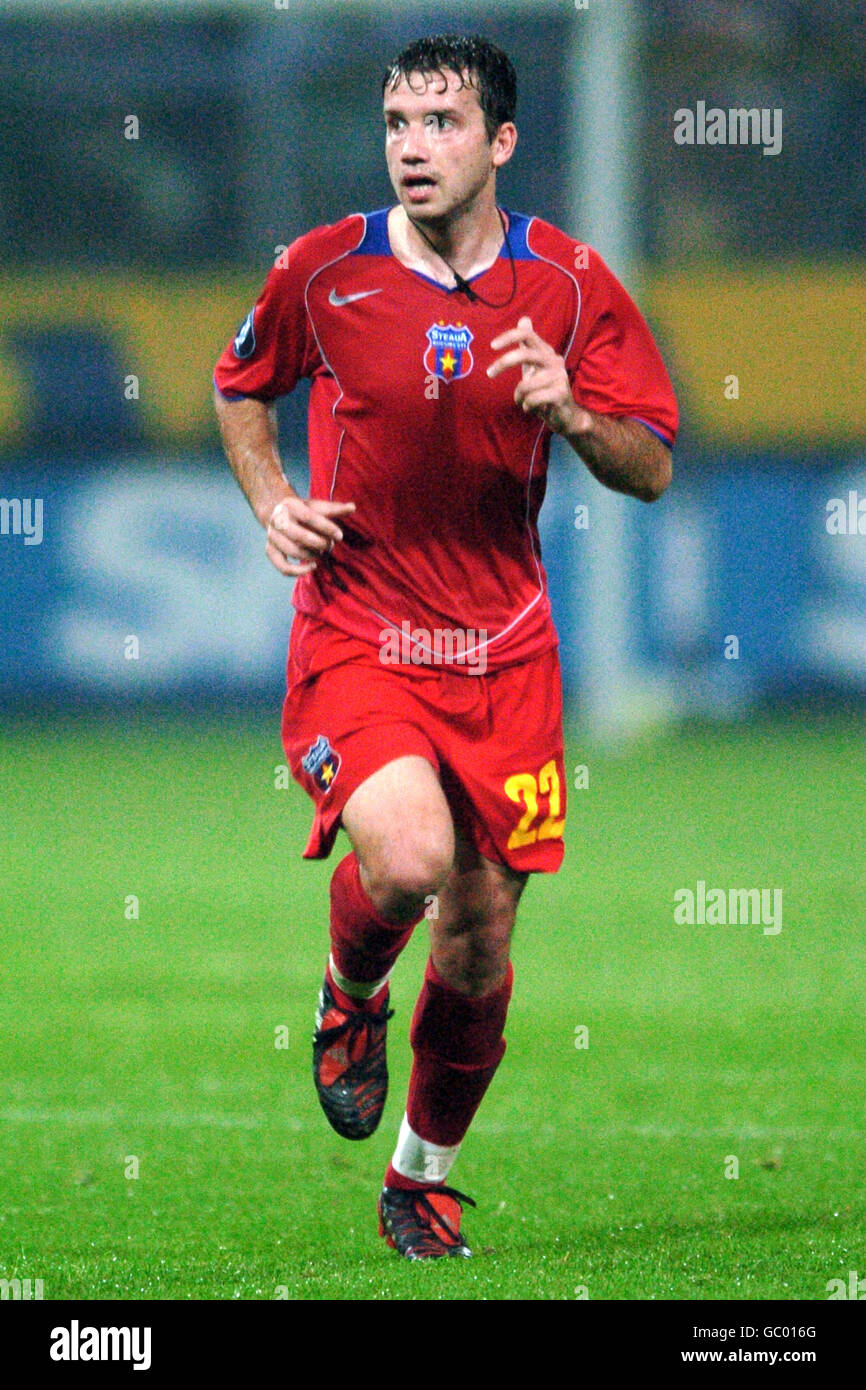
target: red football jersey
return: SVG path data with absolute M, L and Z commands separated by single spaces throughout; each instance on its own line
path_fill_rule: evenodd
M 293 588 L 296 609 L 380 648 L 388 633 L 468 633 L 461 671 L 494 668 L 526 659 L 556 644 L 536 521 L 545 490 L 551 431 L 513 403 L 518 368 L 491 380 L 485 370 L 496 358 L 490 342 L 528 314 L 535 329 L 566 361 L 576 400 L 591 411 L 639 419 L 672 445 L 678 424 L 675 394 L 646 322 L 623 287 L 595 252 L 539 219 L 507 213 L 508 238 L 495 263 L 470 282 L 492 308 L 403 265 L 390 251 L 386 210 L 352 216 L 299 237 L 270 271 L 262 295 L 216 366 L 215 385 L 227 399 L 249 396 L 268 402 L 292 390 L 301 376 L 311 378 L 308 430 L 311 497 L 356 502 L 356 512 L 339 522 L 345 539 Z

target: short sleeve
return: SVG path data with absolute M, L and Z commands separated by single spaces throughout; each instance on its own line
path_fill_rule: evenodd
M 303 242 L 302 237 L 283 252 L 268 274 L 262 293 L 217 362 L 214 377 L 216 388 L 227 398 L 250 396 L 268 402 L 293 390 L 300 378 L 312 375 L 320 361 L 305 306 L 305 293 L 309 272 L 304 267 Z
M 679 424 L 677 403 L 670 379 L 646 321 L 624 288 L 596 252 L 590 252 L 589 264 L 581 279 L 581 306 L 578 330 L 566 359 L 566 365 L 576 400 L 587 409 L 598 413 L 638 419 L 672 446 Z

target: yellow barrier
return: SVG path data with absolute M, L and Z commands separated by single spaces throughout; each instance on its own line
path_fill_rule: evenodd
M 866 263 L 753 266 L 745 270 L 713 265 L 645 272 L 637 295 L 658 334 L 693 434 L 709 444 L 757 447 L 855 442 L 866 437 L 866 337 L 862 326 L 866 301 Z M 27 419 L 36 407 L 26 373 L 3 334 L 17 327 L 88 325 L 109 335 L 122 371 L 116 388 L 122 395 L 126 373 L 139 377 L 139 406 L 144 432 L 151 441 L 191 446 L 214 436 L 210 388 L 213 363 L 256 298 L 264 273 L 243 274 L 234 271 L 197 276 L 128 277 L 118 272 L 0 278 L 0 445 L 6 450 L 24 440 Z
M 752 446 L 818 445 L 826 439 L 838 443 L 861 441 L 866 437 L 866 263 L 855 261 L 845 264 L 813 264 L 795 267 L 770 265 L 738 270 L 711 268 L 673 271 L 647 276 L 642 301 L 661 335 L 681 392 L 681 413 L 689 415 L 696 431 L 710 442 Z M 725 383 L 732 376 L 737 378 L 738 398 L 732 395 L 735 383 Z

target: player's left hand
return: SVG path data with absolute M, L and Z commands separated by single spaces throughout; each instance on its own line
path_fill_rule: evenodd
M 496 353 L 509 348 L 488 367 L 487 375 L 492 378 L 515 366 L 521 366 L 521 379 L 514 393 L 515 404 L 525 412 L 539 415 L 553 432 L 571 436 L 588 432 L 592 427 L 592 416 L 578 405 L 573 396 L 564 359 L 534 331 L 531 319 L 525 316 L 518 321 L 517 327 L 500 335 L 492 341 L 491 347 Z

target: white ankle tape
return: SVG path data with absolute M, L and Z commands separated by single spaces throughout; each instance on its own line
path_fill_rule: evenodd
M 372 983 L 351 981 L 342 976 L 335 966 L 333 956 L 329 954 L 329 969 L 334 982 L 340 990 L 351 998 L 362 999 L 369 999 L 379 991 L 388 981 L 394 967 L 381 979 Z
M 404 1113 L 392 1164 L 396 1171 L 405 1177 L 418 1182 L 444 1182 L 458 1154 L 460 1145 L 444 1146 L 423 1139 L 412 1130 Z

